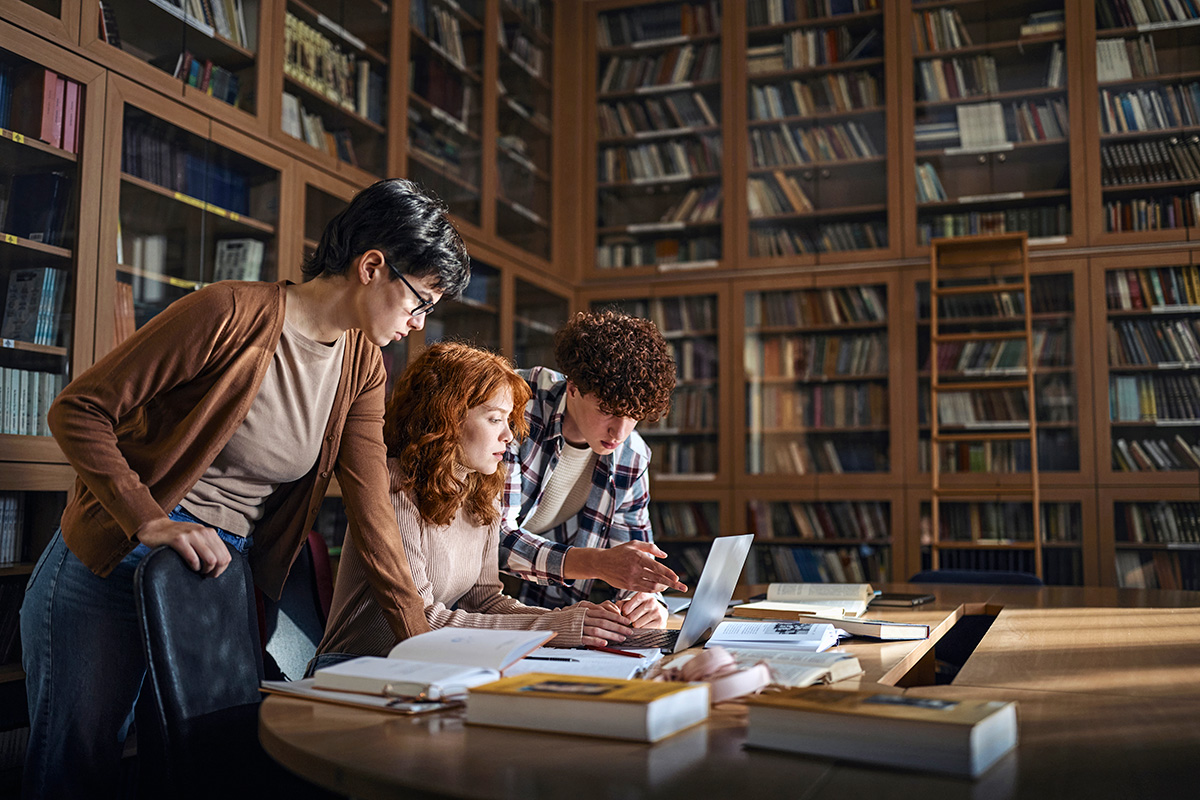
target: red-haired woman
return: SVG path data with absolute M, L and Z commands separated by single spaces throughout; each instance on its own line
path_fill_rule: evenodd
M 613 604 L 580 603 L 556 610 L 526 606 L 503 593 L 498 574 L 499 497 L 505 481 L 504 461 L 515 462 L 508 443 L 528 430 L 523 411 L 531 389 L 505 358 L 465 344 L 443 341 L 428 348 L 401 375 L 386 408 L 384 429 L 393 504 L 414 582 L 425 603 L 425 615 L 431 629 L 445 626 L 555 630 L 554 646 L 600 645 L 622 640 L 633 631 Z M 336 661 L 341 654 L 384 655 L 398 642 L 369 588 L 365 557 L 351 536 L 343 546 L 329 623 L 311 670 Z

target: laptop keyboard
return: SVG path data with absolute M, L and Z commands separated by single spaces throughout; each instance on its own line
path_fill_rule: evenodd
M 641 629 L 618 644 L 619 647 L 653 648 L 665 648 L 674 646 L 680 631 L 672 629 Z

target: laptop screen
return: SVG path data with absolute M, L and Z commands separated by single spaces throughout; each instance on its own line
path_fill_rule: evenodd
M 674 648 L 672 652 L 679 652 L 706 638 L 725 615 L 754 538 L 753 533 L 715 538 L 713 543 Z

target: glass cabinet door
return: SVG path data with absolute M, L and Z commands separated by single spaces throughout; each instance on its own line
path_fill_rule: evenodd
M 554 335 L 567 320 L 569 311 L 569 302 L 567 298 L 518 277 L 515 281 L 514 351 L 513 360 L 518 368 L 523 369 L 538 366 L 556 367 Z
M 471 268 L 471 280 L 464 294 L 456 300 L 446 300 L 439 302 L 434 311 L 427 316 L 425 324 L 425 341 L 429 343 L 445 340 L 464 341 L 495 352 L 500 352 L 500 270 L 474 259 Z

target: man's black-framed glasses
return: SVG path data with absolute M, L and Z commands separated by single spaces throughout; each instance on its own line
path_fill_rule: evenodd
M 419 302 L 409 313 L 414 317 L 426 315 L 432 311 L 436 305 L 436 301 L 425 298 L 404 276 L 402 272 L 389 262 L 388 266 L 414 295 L 418 298 Z

